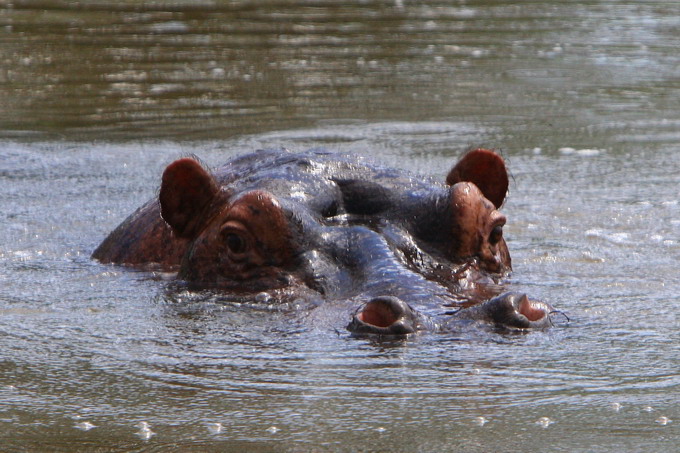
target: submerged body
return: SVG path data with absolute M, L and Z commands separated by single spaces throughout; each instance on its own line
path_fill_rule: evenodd
M 142 266 L 152 265 L 174 272 L 194 288 L 210 288 L 239 293 L 288 288 L 311 290 L 328 300 L 352 301 L 360 307 L 348 328 L 355 333 L 401 334 L 450 325 L 453 320 L 471 319 L 523 328 L 547 326 L 550 306 L 523 299 L 521 304 L 514 295 L 500 296 L 473 307 L 460 309 L 455 315 L 426 316 L 421 313 L 445 313 L 444 307 L 486 300 L 500 292 L 498 282 L 511 268 L 510 256 L 502 233 L 506 218 L 499 211 L 507 192 L 509 178 L 502 158 L 489 150 L 474 150 L 464 156 L 449 173 L 444 184 L 385 167 L 370 164 L 357 157 L 318 150 L 296 153 L 280 150 L 266 150 L 239 157 L 210 173 L 191 157 L 175 161 L 165 169 L 158 199 L 149 201 L 111 233 L 92 255 L 101 262 Z

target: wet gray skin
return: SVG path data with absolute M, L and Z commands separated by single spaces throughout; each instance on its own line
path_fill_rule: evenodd
M 437 318 L 450 307 L 482 302 L 501 292 L 499 284 L 510 269 L 510 257 L 502 233 L 506 218 L 498 212 L 507 192 L 507 173 L 502 158 L 488 150 L 475 150 L 465 155 L 440 182 L 365 162 L 361 157 L 314 150 L 296 154 L 284 150 L 269 150 L 238 157 L 212 173 L 204 169 L 196 160 L 187 158 L 174 162 L 165 170 L 158 200 L 151 200 L 120 225 L 94 252 L 93 257 L 105 263 L 158 267 L 178 272 L 178 277 L 194 289 L 214 289 L 238 294 L 283 289 L 290 295 L 316 293 L 327 302 L 360 306 L 348 327 L 351 333 L 397 335 L 446 328 L 451 324 L 446 319 L 477 320 L 521 328 L 544 328 L 549 307 L 530 304 L 529 299 L 507 295 L 473 307 L 461 309 L 452 317 Z

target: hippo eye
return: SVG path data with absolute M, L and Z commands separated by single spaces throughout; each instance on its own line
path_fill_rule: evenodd
M 225 240 L 227 247 L 229 251 L 236 255 L 244 253 L 247 249 L 247 243 L 245 239 L 239 234 L 231 232 L 225 236 Z
M 490 244 L 494 245 L 498 244 L 501 240 L 503 236 L 503 226 L 501 225 L 496 225 L 492 230 L 489 236 L 488 240 Z
M 234 259 L 239 260 L 244 258 L 249 249 L 252 242 L 250 236 L 244 226 L 238 222 L 229 221 L 223 226 L 221 232 L 222 239 L 227 251 L 233 260 Z

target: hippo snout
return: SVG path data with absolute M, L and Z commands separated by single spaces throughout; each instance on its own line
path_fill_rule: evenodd
M 396 297 L 390 296 L 381 296 L 372 299 L 357 310 L 347 328 L 351 332 L 355 334 L 398 335 L 404 335 L 416 332 L 421 329 L 418 313 L 414 310 L 405 302 Z

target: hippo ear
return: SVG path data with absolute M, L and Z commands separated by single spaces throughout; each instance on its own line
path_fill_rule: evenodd
M 480 148 L 469 152 L 452 168 L 447 177 L 446 181 L 448 185 L 453 185 L 459 182 L 472 182 L 479 188 L 486 198 L 492 202 L 499 209 L 503 203 L 508 190 L 509 181 L 507 172 L 503 158 L 499 155 L 492 151 Z
M 184 238 L 193 238 L 199 233 L 203 225 L 208 209 L 215 197 L 221 190 L 211 174 L 206 171 L 194 158 L 184 158 L 175 161 L 168 166 L 163 174 L 159 198 L 162 218 L 170 225 L 177 236 Z

